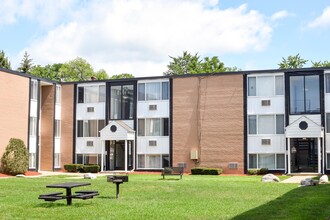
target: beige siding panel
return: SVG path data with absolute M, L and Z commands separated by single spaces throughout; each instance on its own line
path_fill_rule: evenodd
M 55 110 L 54 97 L 55 99 L 54 92 L 54 85 L 48 86 L 41 86 L 41 116 L 40 139 L 40 170 L 49 171 L 53 171 L 53 162 L 54 136 L 53 138 L 54 130 L 54 118 Z
M 244 173 L 244 128 L 243 95 L 243 75 L 219 75 L 217 76 L 210 76 L 182 78 L 174 78 L 173 84 L 173 166 L 180 162 L 187 162 L 187 167 L 186 171 L 190 171 L 190 168 L 197 166 L 214 167 L 219 167 L 224 169 L 224 173 Z M 198 150 L 199 154 L 199 160 L 195 162 L 189 158 L 191 150 Z M 238 169 L 229 169 L 227 164 L 231 162 L 238 162 Z
M 19 138 L 23 140 L 26 146 L 27 145 L 28 133 L 28 125 L 29 91 L 29 78 L 24 77 L 0 71 L 0 124 L 1 122 L 0 131 L 0 158 L 3 154 L 5 149 L 9 142 L 10 138 Z
M 73 155 L 73 132 L 74 122 L 73 124 L 74 118 L 74 104 L 73 106 L 74 98 L 74 85 L 70 84 L 71 85 L 62 85 L 61 109 L 61 169 L 64 169 L 64 165 L 73 163 L 72 159 Z

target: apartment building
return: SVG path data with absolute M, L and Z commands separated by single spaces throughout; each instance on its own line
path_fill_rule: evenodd
M 270 171 L 282 173 L 327 173 L 330 169 L 330 141 L 328 141 L 330 121 L 330 68 L 305 68 L 290 70 L 264 70 L 180 76 L 164 76 L 114 80 L 75 82 L 62 83 L 36 77 L 10 70 L 0 69 L 0 93 L 2 91 L 0 113 L 0 154 L 2 154 L 11 137 L 21 138 L 25 143 L 29 152 L 29 170 L 57 170 L 70 163 L 99 164 L 102 171 L 117 170 L 129 171 L 134 170 L 154 171 L 167 166 L 184 166 L 188 173 L 192 167 L 201 166 L 222 168 L 225 173 L 237 174 L 246 173 L 248 169 L 268 168 Z

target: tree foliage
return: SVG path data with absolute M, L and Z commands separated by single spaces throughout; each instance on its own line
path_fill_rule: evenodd
M 33 68 L 33 64 L 32 61 L 33 61 L 30 57 L 29 59 L 29 54 L 25 51 L 23 58 L 20 64 L 20 65 L 17 70 L 21 72 L 23 72 L 29 74 L 31 73 Z
M 36 76 L 53 80 L 57 81 L 61 81 L 61 78 L 59 74 L 59 71 L 63 64 L 59 63 L 58 63 L 50 65 L 51 64 L 49 64 L 43 67 L 39 65 L 33 67 L 31 74 L 35 76 Z
M 110 79 L 124 79 L 133 78 L 135 77 L 131 74 L 127 73 L 121 73 L 123 74 L 119 74 L 111 76 Z
M 0 68 L 11 69 L 11 64 L 8 58 L 9 57 L 6 57 L 4 52 L 2 49 L 0 52 Z
M 286 59 L 282 57 L 282 59 L 281 63 L 277 64 L 279 65 L 279 69 L 294 69 L 301 68 L 309 61 L 300 57 L 299 52 L 297 55 L 293 56 L 289 55 Z
M 28 164 L 29 160 L 28 151 L 24 143 L 21 139 L 13 138 L 11 138 L 1 159 L 1 162 L 2 172 L 13 175 L 22 174 L 26 172 L 28 168 Z
M 312 60 L 312 67 L 330 67 L 330 61 L 323 61 L 313 62 Z
M 202 59 L 198 55 L 197 53 L 193 55 L 189 53 L 186 51 L 184 51 L 182 56 L 175 57 L 169 56 L 172 60 L 168 66 L 167 64 L 167 71 L 163 73 L 165 74 L 163 75 L 178 75 L 193 74 L 210 73 L 225 72 L 235 70 L 240 70 L 236 67 L 225 67 L 224 63 L 220 61 L 218 57 L 216 56 L 211 57 L 213 58 L 205 57 Z

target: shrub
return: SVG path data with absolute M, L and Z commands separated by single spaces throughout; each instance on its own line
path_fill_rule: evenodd
M 100 166 L 96 164 L 91 164 L 89 165 L 83 165 L 82 170 L 82 172 L 89 173 L 98 173 L 100 168 Z
M 80 172 L 82 170 L 83 166 L 83 164 L 66 164 L 65 166 L 64 164 L 64 169 L 68 172 Z
M 268 168 L 262 168 L 260 169 L 258 174 L 260 175 L 264 175 L 268 173 Z
M 258 169 L 249 169 L 248 172 L 249 175 L 257 175 L 259 171 Z
M 22 174 L 26 173 L 28 169 L 29 159 L 28 151 L 24 143 L 21 139 L 13 138 L 11 138 L 1 159 L 1 169 L 4 173 L 13 175 Z
M 218 168 L 209 168 L 199 167 L 195 167 L 197 168 L 192 168 L 191 170 L 191 174 L 194 175 L 220 175 L 222 173 L 222 169 Z

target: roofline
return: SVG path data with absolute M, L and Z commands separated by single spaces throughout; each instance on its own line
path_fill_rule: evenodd
M 53 83 L 51 84 L 57 83 L 55 84 L 60 84 L 60 82 L 45 78 L 39 77 L 29 74 L 26 73 L 13 70 L 11 70 L 3 68 L 0 67 L 0 71 L 3 72 L 4 72 L 15 75 L 28 78 L 39 80 L 44 82 Z

